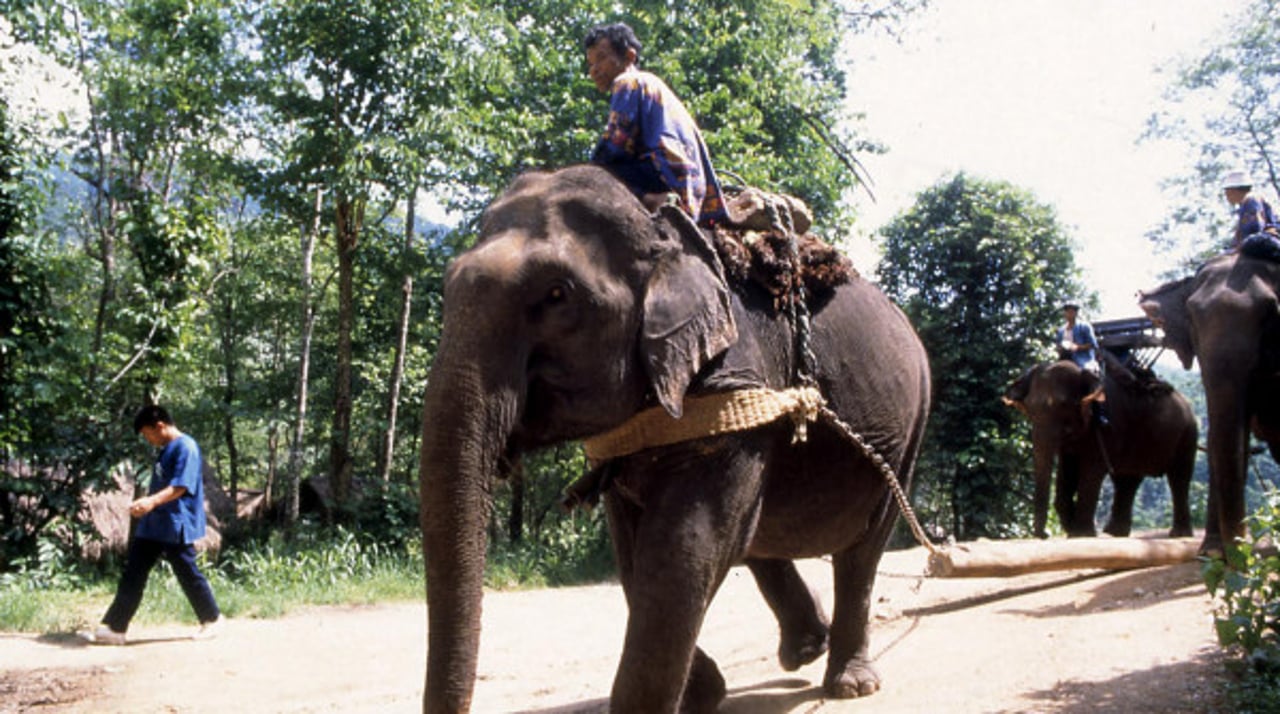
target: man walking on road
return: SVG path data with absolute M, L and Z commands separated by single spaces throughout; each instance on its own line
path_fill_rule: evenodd
M 97 629 L 80 633 L 81 638 L 93 644 L 124 645 L 128 627 L 140 604 L 150 572 L 162 556 L 169 562 L 200 623 L 199 629 L 192 639 L 206 639 L 214 636 L 221 623 L 220 611 L 207 580 L 197 566 L 194 542 L 204 536 L 206 528 L 204 505 L 201 452 L 194 439 L 178 430 L 169 414 L 161 406 L 149 405 L 140 410 L 134 420 L 134 430 L 160 451 L 152 472 L 148 495 L 131 502 L 129 515 L 139 519 L 115 597 Z

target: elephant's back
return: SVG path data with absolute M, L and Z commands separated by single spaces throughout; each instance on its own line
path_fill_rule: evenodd
M 921 431 L 928 412 L 930 393 L 930 376 L 927 354 L 917 334 L 905 315 L 883 292 L 866 280 L 856 280 L 839 287 L 833 296 L 811 319 L 813 348 L 818 364 L 818 377 L 831 407 L 855 429 L 870 434 L 881 434 L 887 442 L 901 439 L 904 433 Z

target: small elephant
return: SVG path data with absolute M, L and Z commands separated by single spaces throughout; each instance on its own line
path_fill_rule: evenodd
M 1280 264 L 1232 252 L 1215 258 L 1202 265 L 1194 275 L 1139 294 L 1140 306 L 1152 321 L 1163 329 L 1165 345 L 1174 349 L 1185 369 L 1198 359 L 1208 414 L 1207 444 L 1210 478 L 1207 522 L 1201 553 L 1221 553 L 1224 546 L 1245 535 L 1245 494 L 1249 432 L 1269 445 L 1272 458 L 1280 459 Z
M 1194 469 L 1198 431 L 1196 418 L 1187 399 L 1162 380 L 1135 374 L 1107 352 L 1101 351 L 1106 375 L 1100 379 L 1070 360 L 1040 363 L 1029 369 L 1005 390 L 1004 401 L 1024 413 L 1031 422 L 1035 472 L 1034 533 L 1039 539 L 1048 537 L 1046 526 L 1050 482 L 1056 460 L 1057 474 L 1054 508 L 1069 537 L 1095 537 L 1094 513 L 1105 474 L 1110 473 L 1116 491 L 1105 533 L 1115 536 L 1130 535 L 1134 498 L 1144 476 L 1166 475 L 1173 501 L 1173 524 L 1170 537 L 1192 536 L 1188 493 Z M 1103 426 L 1094 416 L 1094 405 L 1104 393 L 1109 422 Z
M 745 389 L 783 390 L 794 385 L 799 325 L 776 307 L 775 296 L 755 283 L 729 286 L 713 242 L 676 207 L 651 213 L 619 182 L 597 166 L 522 175 L 484 211 L 478 243 L 451 263 L 445 282 L 443 332 L 426 388 L 420 469 L 429 630 L 424 712 L 468 712 L 476 676 L 486 535 L 500 465 L 531 449 L 602 434 L 640 415 L 668 414 L 678 420 L 693 403 Z M 745 561 L 781 627 L 779 658 L 784 669 L 795 669 L 829 651 L 823 686 L 830 697 L 869 695 L 881 686 L 868 652 L 868 616 L 876 568 L 898 513 L 885 474 L 830 421 L 814 421 L 801 442 L 790 419 L 750 429 L 655 446 L 604 460 L 604 497 L 620 579 L 629 609 L 623 652 L 613 681 L 610 710 L 615 713 L 714 712 L 727 690 L 715 663 L 695 645 L 705 611 L 732 566 Z M 907 490 L 926 422 L 931 387 L 926 353 L 904 315 L 874 286 L 856 276 L 811 305 L 812 376 L 831 410 L 880 455 Z M 790 559 L 832 554 L 835 588 L 833 616 L 829 619 Z

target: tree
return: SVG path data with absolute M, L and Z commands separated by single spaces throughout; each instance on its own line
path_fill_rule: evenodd
M 1008 383 L 1033 363 L 1047 357 L 1051 330 L 1058 320 L 1062 298 L 1081 295 L 1082 289 L 1069 238 L 1050 207 L 1037 203 L 1031 195 L 1008 184 L 957 174 L 920 193 L 914 205 L 881 230 L 886 242 L 877 277 L 885 291 L 902 306 L 916 328 L 930 356 L 933 379 L 933 409 L 917 472 L 917 499 L 922 517 L 959 539 L 1020 534 L 1029 530 L 1029 449 L 1023 425 L 999 399 Z
M 285 138 L 285 178 L 298 187 L 314 185 L 326 188 L 337 262 L 338 299 L 334 393 L 330 439 L 330 473 L 337 502 L 345 503 L 350 496 L 353 462 L 351 451 L 353 396 L 353 337 L 355 322 L 357 252 L 371 213 L 382 194 L 399 195 L 426 178 L 430 155 L 438 150 L 449 130 L 447 89 L 455 76 L 451 63 L 459 39 L 451 23 L 472 14 L 465 3 L 369 0 L 279 0 L 267 3 L 260 28 L 265 54 L 260 94 L 271 118 L 298 130 Z
M 1256 188 L 1270 187 L 1272 195 L 1280 191 L 1280 21 L 1280 0 L 1255 0 L 1229 25 L 1234 29 L 1230 39 L 1180 68 L 1166 94 L 1166 106 L 1151 116 L 1144 139 L 1176 142 L 1191 148 L 1198 156 L 1186 174 L 1168 179 L 1166 187 L 1179 203 L 1164 224 L 1149 235 L 1159 249 L 1179 255 L 1185 268 L 1194 266 L 1226 246 L 1232 234 L 1219 181 L 1232 169 L 1243 169 L 1255 178 Z M 1207 115 L 1189 114 L 1207 106 L 1218 108 Z

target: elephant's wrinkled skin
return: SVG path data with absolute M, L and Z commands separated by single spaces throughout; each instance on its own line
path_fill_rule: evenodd
M 1094 513 L 1104 477 L 1110 470 L 1115 490 L 1110 518 L 1104 530 L 1112 536 L 1129 536 L 1134 498 L 1144 476 L 1167 475 L 1173 504 L 1173 524 L 1170 537 L 1192 536 L 1188 492 L 1194 469 L 1198 427 L 1189 401 L 1164 383 L 1142 383 L 1118 361 L 1104 353 L 1106 372 L 1101 384 L 1105 395 L 1110 424 L 1101 428 L 1092 417 L 1092 404 L 1087 400 L 1098 388 L 1100 381 L 1069 360 L 1041 363 L 1028 370 L 1005 391 L 1005 402 L 1020 409 L 1031 422 L 1035 470 L 1034 533 L 1045 539 L 1050 483 L 1056 461 L 1057 473 L 1054 508 L 1068 536 L 1095 537 Z
M 1269 445 L 1273 458 L 1280 460 L 1280 309 L 1277 302 L 1277 288 L 1280 284 L 1280 264 L 1229 253 L 1208 261 L 1194 275 L 1140 294 L 1139 303 L 1148 316 L 1163 329 L 1165 345 L 1174 349 L 1186 369 L 1198 359 L 1208 412 L 1207 443 L 1210 477 L 1207 524 L 1201 552 L 1216 552 L 1245 534 L 1244 519 L 1248 440 L 1250 432 Z
M 791 387 L 793 340 L 788 320 L 772 315 L 771 297 L 759 289 L 728 290 L 720 274 L 718 259 L 707 239 L 677 208 L 653 215 L 602 169 L 575 166 L 553 173 L 524 174 L 485 211 L 478 244 L 454 261 L 446 279 L 443 335 L 427 384 L 421 457 L 422 517 L 427 574 L 429 625 L 425 712 L 468 711 L 476 672 L 486 531 L 499 466 L 530 449 L 601 433 L 655 403 L 678 415 L 684 396 L 742 387 Z M 614 679 L 610 709 L 616 714 L 714 710 L 725 694 L 724 679 L 696 643 L 705 610 L 731 566 L 746 561 L 781 625 L 781 664 L 791 670 L 830 650 L 824 684 L 829 696 L 850 697 L 875 692 L 880 683 L 868 657 L 868 613 L 874 574 L 897 513 L 883 477 L 857 449 L 820 422 L 810 425 L 807 443 L 792 444 L 792 426 L 785 420 L 763 428 L 642 451 L 607 463 L 613 486 L 604 493 L 619 571 L 629 610 L 623 654 Z M 872 285 L 855 278 L 814 308 L 811 325 L 817 379 L 830 407 L 875 447 L 907 486 L 924 428 L 929 398 L 928 359 L 906 318 Z M 789 559 L 832 553 L 836 595 L 831 623 Z

